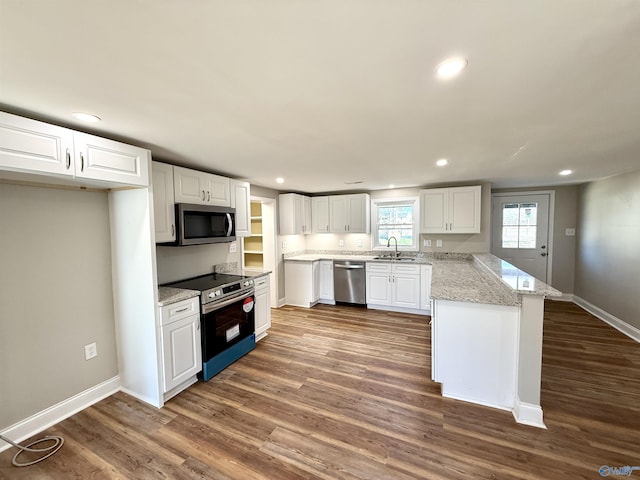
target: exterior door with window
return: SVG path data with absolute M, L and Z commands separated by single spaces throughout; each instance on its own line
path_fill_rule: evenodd
M 548 233 L 549 209 L 549 194 L 519 195 L 515 194 L 503 195 L 493 195 L 492 208 L 492 253 L 542 281 L 547 283 L 547 271 L 549 254 Z

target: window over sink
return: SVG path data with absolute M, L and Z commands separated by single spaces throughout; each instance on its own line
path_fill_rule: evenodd
M 409 198 L 377 199 L 372 200 L 372 217 L 373 221 L 372 242 L 373 249 L 386 249 L 390 238 L 396 237 L 398 251 L 417 251 L 419 247 L 418 219 L 419 215 L 418 209 L 419 201 L 418 196 Z M 395 249 L 395 244 L 392 239 L 390 249 Z

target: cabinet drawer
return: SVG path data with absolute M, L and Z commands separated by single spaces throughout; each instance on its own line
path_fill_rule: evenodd
M 263 276 L 256 279 L 254 279 L 254 286 L 256 290 L 268 286 L 269 282 L 269 276 L 267 275 L 268 276 Z
M 195 297 L 190 299 L 181 301 L 173 304 L 167 305 L 161 308 L 162 315 L 161 324 L 165 325 L 186 317 L 193 315 L 199 315 L 199 297 Z
M 368 272 L 385 273 L 391 273 L 391 269 L 392 265 L 388 263 L 369 262 L 367 263 L 366 264 L 366 269 Z
M 392 268 L 393 273 L 416 274 L 420 274 L 420 265 L 414 265 L 416 264 L 411 265 L 403 264 L 394 264 L 393 263 Z

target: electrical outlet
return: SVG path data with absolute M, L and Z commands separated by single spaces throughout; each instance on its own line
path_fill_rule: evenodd
M 282 248 L 283 250 L 286 249 L 286 242 L 284 241 L 282 241 Z
M 84 346 L 85 354 L 85 360 L 89 360 L 95 357 L 97 357 L 98 353 L 97 350 L 97 346 L 96 342 L 94 342 L 90 344 Z
M 575 236 L 575 228 L 566 228 L 565 231 L 565 236 Z
M 361 239 L 357 239 L 356 246 L 359 247 L 363 247 L 363 240 Z
M 339 242 L 339 247 L 344 247 L 344 240 L 340 239 Z
M 436 247 L 442 247 L 443 245 L 443 244 L 442 240 L 438 240 L 440 239 L 436 240 Z
M 237 252 L 237 242 L 231 242 L 229 245 L 229 253 L 233 253 Z
M 425 239 L 423 242 L 423 246 L 427 247 L 431 247 L 432 245 L 431 240 L 429 239 Z

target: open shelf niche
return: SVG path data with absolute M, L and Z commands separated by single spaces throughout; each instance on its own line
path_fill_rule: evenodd
M 258 201 L 251 201 L 250 207 L 251 209 L 251 236 L 243 238 L 244 246 L 244 262 L 245 268 L 264 268 L 263 228 L 262 219 L 262 204 Z

